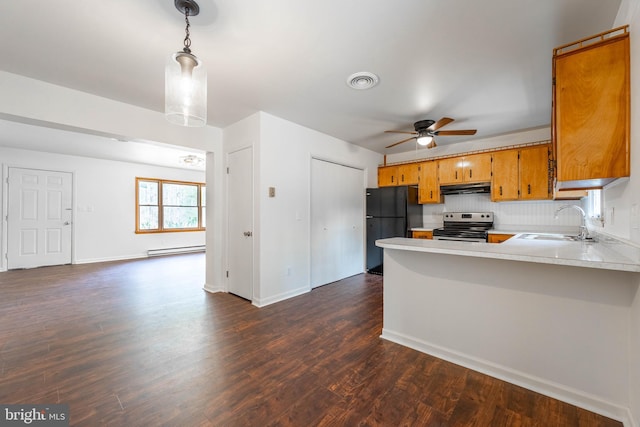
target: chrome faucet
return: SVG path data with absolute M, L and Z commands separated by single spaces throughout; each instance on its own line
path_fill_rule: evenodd
M 558 213 L 563 210 L 568 208 L 572 208 L 578 210 L 581 215 L 581 224 L 579 228 L 579 232 L 578 236 L 577 236 L 579 240 L 585 240 L 590 238 L 586 224 L 586 214 L 583 209 L 576 205 L 564 205 L 560 207 L 555 211 L 554 219 L 558 219 Z

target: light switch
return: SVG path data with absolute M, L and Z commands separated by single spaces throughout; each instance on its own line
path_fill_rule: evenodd
M 269 197 L 275 197 L 275 187 L 269 187 L 269 192 L 268 190 Z

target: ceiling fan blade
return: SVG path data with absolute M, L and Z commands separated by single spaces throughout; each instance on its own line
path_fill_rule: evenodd
M 397 142 L 386 147 L 384 148 L 390 148 L 400 144 L 406 142 L 410 140 L 415 139 L 415 137 L 411 137 Z
M 440 131 L 434 132 L 434 135 L 442 136 L 446 136 L 467 135 L 475 135 L 477 131 L 478 130 L 472 129 L 474 130 L 458 130 L 444 131 Z
M 444 126 L 454 121 L 454 119 L 446 117 L 443 117 L 428 128 L 428 130 L 433 131 L 435 131 Z
M 406 134 L 417 135 L 417 132 L 401 131 L 388 130 L 383 132 L 388 133 L 395 133 Z

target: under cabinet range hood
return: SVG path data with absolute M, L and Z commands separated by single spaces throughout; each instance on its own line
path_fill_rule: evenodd
M 484 183 L 469 183 L 450 185 L 444 185 L 440 187 L 440 191 L 442 195 L 465 194 L 469 194 L 490 193 L 491 189 L 489 181 Z

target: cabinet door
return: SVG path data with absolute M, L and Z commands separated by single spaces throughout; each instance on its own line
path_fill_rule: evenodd
M 419 184 L 418 186 L 419 192 L 418 203 L 422 204 L 433 203 L 443 203 L 443 196 L 441 196 L 438 178 L 438 162 L 434 161 L 421 163 L 420 168 Z
M 547 145 L 542 145 L 520 150 L 520 198 L 523 200 L 550 199 L 550 184 L 549 165 L 550 147 Z
M 513 234 L 493 234 L 493 233 L 488 235 L 488 243 L 502 243 L 507 240 L 514 236 Z
M 433 231 L 413 231 L 412 234 L 412 238 L 423 239 L 432 239 L 433 237 Z
M 439 166 L 438 177 L 439 175 L 439 181 L 441 185 L 454 184 L 463 182 L 464 173 L 463 172 L 463 167 L 464 157 L 456 157 L 452 158 L 443 159 L 438 162 Z
M 398 181 L 398 185 L 417 185 L 419 181 L 419 175 L 420 163 L 411 163 L 407 164 L 398 166 L 397 171 Z
M 518 191 L 519 185 L 518 150 L 506 150 L 493 153 L 492 168 L 493 172 L 491 190 L 491 201 L 500 201 L 517 200 L 519 196 Z
M 486 153 L 482 154 L 478 154 L 464 157 L 464 182 L 489 182 L 491 179 L 491 157 L 492 159 L 491 153 Z
M 627 33 L 622 36 L 614 37 L 596 44 L 555 56 L 554 63 L 554 144 L 557 163 L 557 181 L 579 181 L 604 179 L 630 176 L 630 170 L 630 75 L 629 38 Z
M 378 186 L 381 187 L 390 186 L 394 186 L 398 185 L 398 181 L 397 177 L 398 167 L 396 166 L 388 166 L 384 167 L 378 167 Z

